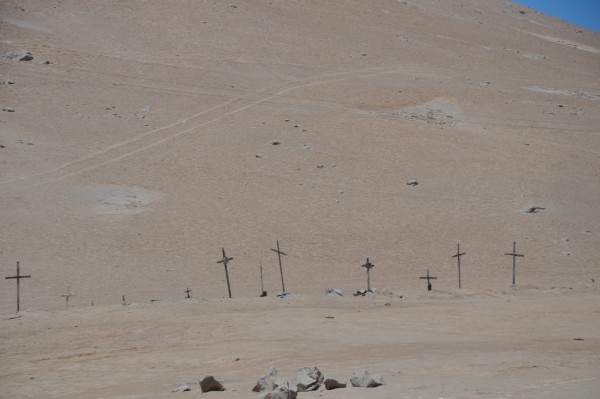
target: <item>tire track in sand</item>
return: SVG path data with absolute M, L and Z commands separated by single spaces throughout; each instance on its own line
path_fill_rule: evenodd
M 399 69 L 384 69 L 379 66 L 362 70 L 323 75 L 306 79 L 303 83 L 281 88 L 275 92 L 262 94 L 263 98 L 223 111 L 214 116 L 209 115 L 239 101 L 244 101 L 247 97 L 259 95 L 270 88 L 264 88 L 255 93 L 241 95 L 160 128 L 154 129 L 131 138 L 114 144 L 71 162 L 66 163 L 46 171 L 26 177 L 7 180 L 0 182 L 0 193 L 8 193 L 23 189 L 30 188 L 59 181 L 125 159 L 186 134 L 201 127 L 246 110 L 260 105 L 291 91 L 302 88 L 330 83 L 355 78 L 362 78 L 397 72 Z M 172 129 L 208 115 L 208 119 L 182 130 L 178 130 L 168 133 Z M 134 149 L 128 148 L 135 145 Z

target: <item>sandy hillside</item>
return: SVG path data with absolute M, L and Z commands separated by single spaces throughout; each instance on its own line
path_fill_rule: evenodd
M 272 365 L 289 374 L 312 363 L 343 377 L 361 364 L 385 375 L 392 383 L 376 392 L 383 397 L 457 397 L 564 397 L 572 385 L 579 397 L 591 397 L 600 390 L 598 361 L 598 295 L 595 283 L 600 277 L 600 35 L 507 1 L 282 1 L 142 1 L 8 0 L 0 2 L 0 262 L 4 276 L 13 276 L 19 260 L 22 274 L 33 276 L 21 282 L 21 317 L 15 318 L 15 280 L 4 280 L 0 298 L 3 370 L 0 379 L 1 397 L 161 397 L 175 384 L 212 372 L 231 378 L 239 397 L 250 397 L 243 389 Z M 391 292 L 390 296 L 352 299 L 351 292 L 366 286 L 365 258 L 372 260 L 371 285 Z M 281 244 L 286 289 L 296 295 L 285 302 L 273 297 L 282 289 L 274 246 Z M 325 326 L 330 308 L 347 316 L 320 343 L 312 340 Z M 218 262 L 223 247 L 227 250 L 233 300 L 226 300 L 225 272 Z M 511 390 L 494 389 L 496 376 L 508 388 L 521 367 L 537 366 Z M 510 289 L 512 243 L 517 242 L 517 290 Z M 467 253 L 462 259 L 462 290 L 457 290 L 456 243 Z M 326 287 L 340 288 L 347 295 L 335 302 L 320 299 Z M 433 294 L 424 298 L 426 283 L 419 279 L 428 269 L 435 278 Z M 262 262 L 267 298 L 260 298 L 259 266 Z M 469 363 L 461 368 L 452 364 L 459 354 Z M 556 381 L 547 393 L 539 381 Z M 369 326 L 374 340 L 361 341 Z M 502 358 L 486 364 L 490 351 Z M 401 390 L 422 385 L 425 393 Z M 74 293 L 65 312 L 65 293 Z M 472 375 L 484 363 L 481 380 Z M 434 389 L 424 382 L 434 374 Z M 193 299 L 183 301 L 189 286 Z

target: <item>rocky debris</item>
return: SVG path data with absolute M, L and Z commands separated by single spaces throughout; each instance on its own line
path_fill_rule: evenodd
M 324 379 L 323 375 L 320 370 L 316 367 L 304 367 L 298 371 L 298 373 L 291 383 L 298 387 L 297 388 L 298 392 L 314 391 L 319 388 L 322 384 Z
M 10 85 L 15 84 L 15 81 L 9 80 L 0 80 L 0 85 Z
M 324 167 L 325 166 L 321 164 L 316 166 L 318 169 L 323 169 Z
M 265 157 L 261 154 L 255 154 L 255 157 L 260 159 L 261 158 Z
M 325 389 L 327 390 L 331 390 L 343 388 L 346 388 L 347 384 L 348 383 L 341 383 L 335 379 L 328 379 L 324 381 Z
M 415 186 L 419 184 L 417 180 L 410 180 L 405 183 L 410 186 Z
M 18 51 L 14 51 L 8 52 L 3 54 L 2 57 L 8 59 L 22 61 L 29 61 L 33 60 L 33 57 L 31 53 L 26 51 L 20 50 Z
M 352 295 L 357 296 L 365 296 L 367 292 L 368 291 L 364 289 L 360 289 L 358 290 Z
M 15 112 L 15 109 L 11 107 L 4 107 L 6 108 L 2 108 L 2 111 L 6 112 L 10 112 L 11 113 Z
M 541 210 L 542 210 L 546 209 L 544 207 L 536 206 L 531 206 L 533 207 L 528 207 L 523 211 L 526 213 L 537 213 Z
M 263 392 L 267 391 L 272 392 L 282 381 L 279 380 L 277 371 L 274 367 L 270 367 L 266 372 L 264 376 L 259 379 L 251 391 L 256 392 Z
M 182 384 L 177 388 L 171 391 L 172 392 L 182 392 L 191 391 L 191 387 L 187 384 Z
M 205 377 L 199 382 L 202 393 L 204 393 L 212 391 L 224 391 L 225 389 L 223 385 L 223 381 L 217 377 L 210 375 L 212 376 L 207 376 Z
M 328 296 L 343 296 L 342 292 L 340 289 L 330 288 L 326 288 L 325 291 L 325 295 Z
M 279 145 L 282 143 L 278 140 L 274 140 L 270 143 L 273 145 Z
M 297 399 L 297 391 L 298 393 L 297 387 L 292 384 L 286 382 L 278 386 L 272 391 L 259 396 L 259 399 Z
M 39 64 L 43 65 L 47 65 L 52 64 L 49 60 L 42 60 L 44 61 L 40 61 Z
M 277 294 L 277 297 L 281 298 L 285 298 L 289 296 L 290 295 L 292 294 L 289 292 L 281 292 Z
M 351 385 L 354 387 L 358 387 L 371 388 L 383 385 L 386 383 L 381 376 L 376 374 L 369 374 L 369 372 L 364 369 L 360 369 L 355 371 L 350 381 Z

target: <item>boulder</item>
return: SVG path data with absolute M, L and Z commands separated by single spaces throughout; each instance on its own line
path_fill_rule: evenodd
M 256 392 L 273 391 L 278 385 L 278 372 L 273 366 L 266 371 L 265 375 L 258 380 L 256 384 L 251 391 Z
M 326 390 L 331 390 L 335 389 L 346 388 L 347 384 L 348 383 L 341 383 L 335 379 L 328 379 L 324 381 L 324 383 Z
M 354 387 L 359 387 L 370 388 L 379 386 L 385 384 L 385 382 L 381 376 L 375 374 L 371 375 L 365 369 L 360 369 L 355 371 L 350 381 L 351 385 Z
M 278 386 L 272 391 L 259 396 L 259 399 L 296 399 L 298 390 L 296 386 L 290 383 L 286 382 Z
M 225 389 L 223 385 L 223 381 L 217 377 L 213 376 L 205 376 L 200 382 L 200 387 L 202 392 L 204 393 L 212 391 L 224 391 Z
M 304 367 L 298 371 L 298 373 L 291 383 L 298 387 L 298 392 L 312 391 L 318 389 L 323 382 L 324 378 L 320 370 L 316 367 Z

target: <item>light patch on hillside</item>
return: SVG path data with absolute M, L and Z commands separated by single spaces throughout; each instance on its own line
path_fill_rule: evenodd
M 101 186 L 86 186 L 73 188 L 71 193 L 76 201 L 80 203 L 85 208 L 90 208 L 96 215 L 121 215 L 136 214 L 150 209 L 151 203 L 159 199 L 159 193 L 139 188 L 115 185 L 103 185 Z

